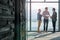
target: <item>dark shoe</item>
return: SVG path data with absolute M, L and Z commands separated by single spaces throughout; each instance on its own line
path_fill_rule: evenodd
M 54 33 L 56 32 L 51 32 Z
M 47 30 L 44 32 L 49 32 Z

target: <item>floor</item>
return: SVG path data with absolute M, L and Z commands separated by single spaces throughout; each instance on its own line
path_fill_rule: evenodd
M 28 34 L 27 36 L 27 40 L 60 40 L 60 32 L 54 32 L 56 33 L 48 32 L 43 32 L 39 33 L 35 32 L 29 32 L 26 34 Z

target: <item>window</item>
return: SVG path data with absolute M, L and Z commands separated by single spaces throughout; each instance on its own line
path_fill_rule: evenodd
M 27 17 L 26 17 L 28 19 L 27 24 L 28 26 L 27 27 L 28 28 L 28 31 L 37 31 L 37 28 L 38 28 L 38 23 L 37 23 L 37 10 L 40 8 L 41 9 L 41 15 L 43 11 L 45 10 L 45 8 L 47 5 L 50 15 L 52 15 L 52 8 L 56 8 L 57 16 L 58 16 L 58 0 L 31 0 L 31 7 L 30 7 L 30 2 L 28 2 L 28 1 L 30 1 L 30 0 L 27 0 L 28 7 L 26 7 L 28 12 L 27 12 Z M 52 26 L 52 21 L 51 18 L 49 18 L 48 31 L 52 31 L 53 28 Z M 43 18 L 42 18 L 42 23 L 40 29 L 43 31 Z M 56 23 L 56 31 L 58 31 L 58 20 L 57 20 L 57 23 Z M 45 2 L 42 2 L 42 1 L 45 1 Z M 48 3 L 45 3 L 47 1 Z M 41 3 L 39 1 L 41 1 Z M 52 2 L 51 4 L 50 2 Z M 30 11 L 32 12 L 30 13 Z M 30 18 L 31 18 L 31 21 Z M 30 17 L 30 16 L 32 16 Z M 58 17 L 57 18 L 58 19 Z M 35 1 L 35 2 L 34 2 Z M 31 15 L 30 15 L 31 14 Z
M 31 3 L 31 30 L 33 31 L 37 31 L 38 25 L 37 21 L 38 23 L 37 16 L 37 12 L 40 7 L 41 11 L 41 15 L 42 13 L 45 9 L 45 7 L 49 7 L 48 8 L 50 15 L 52 15 L 52 8 L 56 8 L 56 10 L 57 14 L 58 14 L 58 3 Z M 49 18 L 48 29 L 48 31 L 52 31 L 53 27 L 52 26 L 52 22 L 51 18 Z M 40 28 L 43 32 L 43 27 L 44 29 L 43 24 L 44 26 L 43 21 L 43 17 L 42 19 L 42 23 Z M 56 26 L 56 31 L 58 31 L 58 20 Z M 58 16 L 58 15 L 57 15 L 57 16 Z
M 48 1 L 52 1 L 50 2 L 55 1 L 59 1 L 57 0 L 45 0 Z
M 26 23 L 27 21 L 26 25 L 28 26 L 26 28 L 29 32 L 30 30 L 30 3 L 26 3 Z
M 30 0 L 33 1 L 45 1 L 43 0 Z
M 32 1 L 45 1 L 43 0 L 31 0 Z M 30 1 L 30 0 L 26 0 L 26 1 Z
M 27 0 L 25 1 L 29 1 L 31 0 Z

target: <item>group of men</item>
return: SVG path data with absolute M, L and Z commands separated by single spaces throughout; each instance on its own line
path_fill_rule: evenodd
M 44 30 L 46 33 L 48 28 L 49 16 L 52 20 L 53 28 L 53 33 L 55 33 L 55 29 L 57 18 L 57 11 L 56 13 L 55 8 L 52 8 L 52 11 L 53 13 L 51 17 L 50 14 L 48 10 L 48 7 L 45 7 L 45 12 L 44 10 L 42 14 L 41 13 L 41 9 L 38 9 L 38 15 L 37 13 L 38 21 L 38 32 L 40 32 L 40 30 L 39 30 L 42 20 L 42 15 L 44 17 Z

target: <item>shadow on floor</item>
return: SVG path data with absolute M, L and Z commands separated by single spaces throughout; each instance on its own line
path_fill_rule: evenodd
M 40 35 L 37 37 L 32 38 L 34 39 L 30 39 L 32 40 L 43 37 L 53 34 L 54 33 L 50 33 L 46 34 Z
M 52 40 L 60 40 L 60 37 L 55 37 L 57 38 L 49 39 Z
M 30 33 L 32 34 L 28 34 L 28 36 L 36 36 L 43 33 Z

